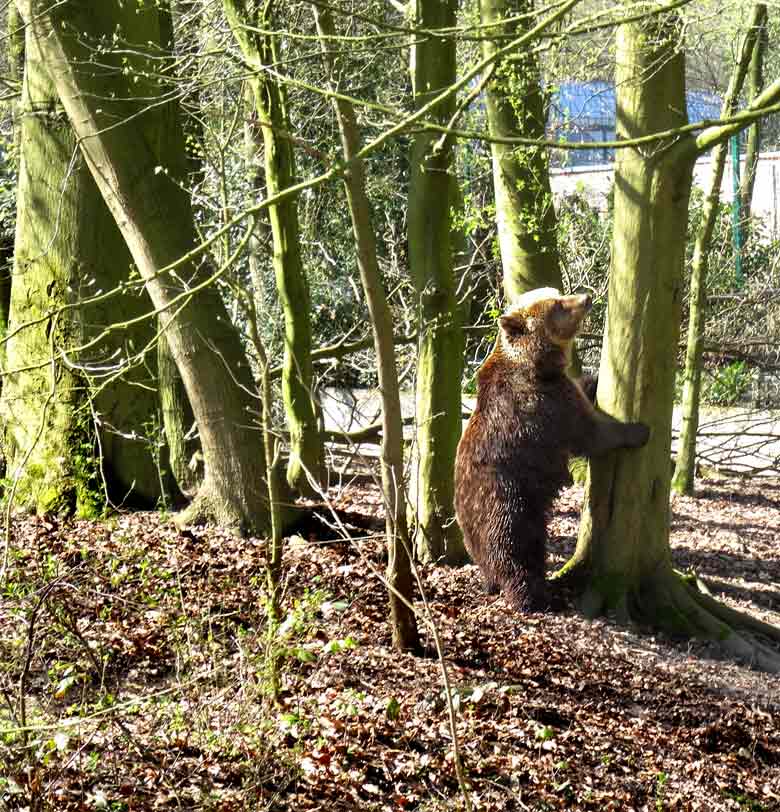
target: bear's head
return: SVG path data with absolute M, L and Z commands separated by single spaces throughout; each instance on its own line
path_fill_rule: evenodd
M 526 356 L 530 353 L 538 356 L 541 352 L 545 357 L 560 351 L 567 360 L 574 339 L 581 328 L 582 323 L 592 306 L 591 296 L 587 294 L 562 295 L 556 288 L 541 288 L 522 294 L 499 319 L 500 331 L 500 343 L 503 351 L 516 358 Z

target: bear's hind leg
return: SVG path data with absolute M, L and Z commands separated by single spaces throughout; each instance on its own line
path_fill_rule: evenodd
M 491 595 L 498 595 L 501 591 L 500 583 L 492 577 L 487 575 L 483 572 L 483 589 L 486 594 Z
M 517 610 L 521 612 L 527 612 L 544 611 L 550 608 L 550 600 L 547 586 L 544 578 L 530 577 L 527 573 L 523 575 L 518 571 L 514 578 L 505 586 L 505 595 L 508 602 Z
M 506 597 L 512 606 L 520 611 L 542 611 L 549 608 L 550 602 L 545 576 L 546 546 L 546 531 L 542 522 L 542 528 L 530 531 L 525 523 L 522 530 L 518 529 L 509 546 L 511 554 L 507 561 L 508 569 L 502 581 Z

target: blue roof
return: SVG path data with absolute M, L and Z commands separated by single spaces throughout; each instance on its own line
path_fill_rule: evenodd
M 706 119 L 719 119 L 722 106 L 722 100 L 718 95 L 707 91 L 695 91 L 687 91 L 686 96 L 689 121 L 693 122 Z
M 551 93 L 548 123 L 548 132 L 555 137 L 571 142 L 612 141 L 616 136 L 616 97 L 614 83 L 602 81 L 579 82 L 568 81 L 559 83 Z M 716 119 L 720 116 L 721 100 L 715 93 L 697 90 L 686 93 L 689 122 L 705 119 Z M 614 155 L 614 149 L 601 149 L 569 151 L 558 159 L 569 165 L 604 163 L 611 161 Z
M 553 127 L 565 126 L 566 130 L 614 129 L 616 116 L 616 97 L 614 83 L 599 81 L 589 82 L 561 82 L 552 95 L 550 107 L 550 122 Z M 716 94 L 697 90 L 686 92 L 689 121 L 695 121 L 720 117 L 721 100 Z
M 550 106 L 550 120 L 557 125 L 565 123 L 574 129 L 589 129 L 595 126 L 614 126 L 615 120 L 616 99 L 614 86 L 609 82 L 562 82 L 552 94 Z

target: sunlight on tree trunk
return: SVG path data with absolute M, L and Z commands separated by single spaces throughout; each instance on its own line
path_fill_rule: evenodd
M 703 345 L 707 306 L 707 282 L 709 253 L 720 204 L 720 192 L 727 152 L 727 141 L 716 145 L 713 150 L 710 185 L 704 204 L 695 244 L 691 270 L 689 319 L 681 413 L 682 421 L 672 485 L 674 491 L 690 495 L 694 489 L 697 432 L 699 419 Z M 757 5 L 747 32 L 742 43 L 740 57 L 730 81 L 721 109 L 722 119 L 732 115 L 736 108 L 751 58 L 759 47 L 759 26 L 766 13 L 764 5 Z
M 285 351 L 282 384 L 283 397 L 290 435 L 290 454 L 287 477 L 290 487 L 307 496 L 314 496 L 325 479 L 323 442 L 320 435 L 313 381 L 311 356 L 312 336 L 309 287 L 302 264 L 296 198 L 292 197 L 269 208 L 274 247 L 274 266 L 278 291 L 285 318 Z M 257 4 L 243 0 L 224 0 L 226 15 L 245 60 L 257 72 L 249 77 L 260 127 L 263 133 L 267 192 L 270 197 L 295 184 L 295 162 L 284 86 L 266 69 L 279 63 L 276 38 L 272 33 L 275 23 L 270 3 Z M 309 474 L 315 479 L 315 488 L 308 481 Z
M 7 332 L 10 308 L 11 286 L 11 277 L 14 249 L 14 224 L 9 216 L 4 223 L 5 217 L 0 217 L 2 228 L 0 235 L 0 335 L 5 336 Z M 22 86 L 24 63 L 24 43 L 25 37 L 23 21 L 15 5 L 11 3 L 8 8 L 6 21 L 7 29 L 7 44 L 9 79 L 12 84 Z M 0 113 L 5 113 L 12 126 L 13 153 L 7 151 L 4 157 L 7 165 L 11 165 L 12 160 L 18 176 L 19 150 L 21 139 L 21 122 L 20 97 L 12 96 L 0 103 Z M 5 344 L 0 344 L 0 364 L 5 365 Z M 0 469 L 5 462 L 2 451 L 0 451 Z M 3 380 L 0 375 L 0 394 L 2 391 Z
M 410 273 L 418 295 L 418 358 L 416 392 L 416 445 L 411 490 L 413 521 L 416 525 L 415 552 L 421 560 L 458 564 L 467 559 L 462 537 L 454 515 L 454 464 L 457 445 L 462 430 L 461 395 L 464 343 L 453 261 L 450 208 L 453 198 L 452 147 L 448 138 L 438 145 L 439 134 L 417 131 L 412 138 L 408 214 L 408 242 Z M 453 37 L 419 33 L 411 49 L 411 65 L 415 108 L 419 109 L 455 81 L 455 42 Z M 437 29 L 456 25 L 457 0 L 417 0 L 415 26 L 421 29 Z M 433 110 L 431 116 L 441 123 L 447 123 L 454 109 L 451 97 Z
M 157 343 L 158 388 L 164 444 L 161 462 L 168 466 L 175 482 L 171 487 L 190 499 L 197 493 L 202 481 L 202 456 L 193 413 L 181 376 L 165 335 L 170 317 L 164 313 L 158 317 L 157 327 L 163 333 Z M 202 160 L 197 162 L 181 142 L 184 120 L 179 102 L 175 98 L 157 107 L 157 152 L 170 177 L 185 188 L 189 188 L 193 175 L 199 176 L 203 173 Z M 174 31 L 172 11 L 169 6 L 163 5 L 159 16 L 160 42 L 169 55 L 173 55 Z M 166 70 L 174 71 L 173 59 L 168 59 Z M 178 494 L 172 493 L 175 502 Z
M 76 141 L 35 40 L 28 35 L 21 119 L 22 156 L 18 183 L 16 250 L 9 318 L 10 337 L 5 352 L 6 375 L 1 408 L 5 430 L 4 447 L 10 474 L 17 479 L 15 504 L 44 513 L 95 514 L 105 503 L 101 474 L 105 474 L 110 497 L 117 502 L 154 507 L 161 491 L 153 450 L 142 434 L 153 432 L 157 409 L 154 387 L 156 368 L 135 364 L 124 370 L 121 378 L 115 379 L 117 359 L 126 360 L 154 336 L 150 324 L 141 324 L 111 336 L 82 355 L 76 348 L 108 326 L 119 314 L 123 320 L 143 312 L 143 305 L 133 293 L 115 296 L 105 302 L 79 305 L 83 299 L 113 288 L 127 278 L 131 260 L 121 236 L 76 148 Z M 103 368 L 99 378 L 79 368 L 83 360 L 93 370 Z M 95 430 L 100 436 L 100 448 L 95 447 Z
M 413 607 L 414 591 L 410 540 L 406 521 L 405 482 L 403 463 L 403 427 L 391 312 L 383 288 L 376 250 L 376 238 L 371 216 L 370 204 L 365 187 L 365 168 L 362 161 L 356 160 L 345 177 L 345 187 L 355 241 L 359 271 L 371 320 L 382 404 L 382 435 L 381 458 L 382 485 L 386 515 L 386 533 L 388 552 L 387 578 L 389 589 L 393 646 L 403 650 L 417 650 L 420 644 Z M 350 103 L 335 99 L 334 104 L 345 161 L 351 161 L 360 149 L 360 138 L 354 110 Z M 331 84 L 335 83 L 333 58 L 328 57 L 328 39 L 336 35 L 330 12 L 314 5 L 314 12 L 322 49 L 331 75 Z
M 638 599 L 643 579 L 670 571 L 669 548 L 669 481 L 671 424 L 682 287 L 683 253 L 693 163 L 683 167 L 661 150 L 649 155 L 635 148 L 617 150 L 615 165 L 615 221 L 607 319 L 598 386 L 598 403 L 604 411 L 623 421 L 643 421 L 652 428 L 649 444 L 641 450 L 622 450 L 592 461 L 575 562 L 588 562 L 591 574 L 585 609 L 593 615 L 607 608 L 628 619 L 631 602 Z M 632 138 L 651 130 L 679 126 L 685 123 L 684 58 L 676 48 L 679 31 L 674 21 L 664 17 L 658 24 L 625 24 L 617 30 L 617 138 Z
M 210 270 L 207 262 L 183 260 L 174 274 L 159 275 L 160 269 L 185 256 L 197 243 L 189 196 L 168 174 L 154 148 L 156 122 L 146 105 L 166 90 L 164 82 L 158 84 L 155 63 L 161 43 L 158 9 L 73 2 L 52 7 L 44 0 L 18 0 L 20 8 L 42 52 L 93 175 L 126 240 L 155 308 L 172 318 L 166 335 L 188 394 L 199 429 L 205 464 L 205 479 L 192 505 L 178 518 L 182 522 L 205 519 L 261 531 L 269 525 L 261 438 L 251 415 L 256 409 L 252 377 L 242 345 L 215 284 L 205 284 Z M 83 69 L 91 60 L 90 44 L 117 34 L 130 45 L 129 54 L 101 53 L 101 71 Z M 126 71 L 121 58 L 129 59 Z
M 513 147 L 504 143 L 491 142 L 493 180 L 504 295 L 508 303 L 527 291 L 541 287 L 551 287 L 565 291 L 558 249 L 557 218 L 549 177 L 549 150 L 545 147 Z M 534 53 L 530 48 L 498 62 L 487 86 L 487 120 L 490 135 L 499 139 L 514 136 L 543 139 L 545 135 L 546 105 L 538 62 Z M 491 56 L 510 39 L 518 38 L 533 26 L 534 0 L 480 0 L 480 18 L 493 36 L 482 41 L 484 57 Z M 569 373 L 578 378 L 582 371 L 580 358 L 575 348 L 570 360 Z M 584 463 L 580 460 L 572 462 L 572 474 L 578 479 L 583 475 Z
M 510 302 L 526 291 L 540 287 L 562 287 L 556 232 L 556 215 L 550 186 L 548 151 L 546 147 L 514 147 L 494 141 L 491 148 L 498 234 L 503 272 L 503 286 L 506 299 Z M 498 138 L 521 135 L 530 138 L 545 138 L 545 104 L 536 57 L 531 48 L 514 54 L 498 63 L 487 86 L 487 116 L 490 135 Z M 533 0 L 480 0 L 481 24 L 490 26 L 491 37 L 483 40 L 483 53 L 486 57 L 493 54 L 510 39 L 516 38 L 533 26 Z M 502 25 L 495 25 L 506 19 L 511 19 Z
M 694 163 L 699 154 L 739 129 L 727 125 L 678 139 L 666 148 L 647 151 L 630 148 L 617 150 L 615 173 L 615 217 L 609 303 L 598 389 L 599 406 L 620 420 L 641 420 L 651 427 L 650 443 L 642 449 L 614 453 L 591 462 L 577 550 L 559 574 L 582 578 L 585 585 L 583 609 L 590 617 L 608 610 L 624 622 L 636 617 L 667 631 L 716 640 L 727 653 L 773 671 L 780 670 L 780 656 L 750 635 L 756 631 L 771 640 L 780 640 L 780 630 L 727 608 L 697 589 L 697 578 L 683 578 L 673 570 L 669 543 L 671 425 L 682 287 L 687 210 Z M 622 24 L 616 38 L 617 138 L 633 138 L 650 131 L 679 126 L 685 122 L 684 58 L 679 48 L 680 24 L 674 13 L 652 20 Z M 758 106 L 780 93 L 779 83 L 757 100 Z

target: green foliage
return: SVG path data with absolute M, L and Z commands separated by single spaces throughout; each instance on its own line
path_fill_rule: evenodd
M 745 812 L 764 812 L 767 808 L 764 804 L 742 791 L 737 789 L 723 789 L 724 796 L 730 799 L 738 804 L 739 809 Z
M 753 371 L 746 361 L 740 360 L 716 368 L 704 377 L 702 389 L 702 398 L 704 402 L 714 405 L 723 406 L 731 406 L 740 402 L 750 391 L 754 377 Z
M 268 629 L 265 655 L 262 667 L 265 680 L 264 690 L 270 694 L 284 666 L 291 667 L 295 664 L 308 665 L 317 661 L 323 656 L 343 655 L 358 647 L 358 641 L 350 636 L 319 641 L 317 635 L 323 612 L 340 612 L 348 608 L 348 604 L 342 601 L 328 601 L 328 595 L 324 590 L 315 588 L 305 592 L 293 601 L 284 618 L 276 627 Z M 270 608 L 270 602 L 267 597 L 264 601 L 268 612 Z
M 664 772 L 659 772 L 656 777 L 655 794 L 655 807 L 658 812 L 662 812 L 663 808 L 663 799 L 664 797 L 666 784 L 668 780 L 668 775 Z
M 542 742 L 546 742 L 555 738 L 556 732 L 554 728 L 548 725 L 538 725 L 534 734 L 536 740 Z
M 395 697 L 391 697 L 387 702 L 386 709 L 386 714 L 389 720 L 393 721 L 397 720 L 400 714 L 401 707 L 399 702 Z
M 105 499 L 101 489 L 101 476 L 99 460 L 93 442 L 86 438 L 79 442 L 72 458 L 73 471 L 76 493 L 76 514 L 81 518 L 99 518 L 104 514 L 105 506 Z

